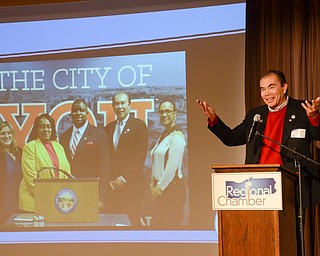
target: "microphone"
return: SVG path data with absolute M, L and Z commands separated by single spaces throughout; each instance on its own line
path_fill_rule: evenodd
M 260 122 L 261 118 L 260 114 L 255 114 L 254 118 L 253 116 L 253 121 L 249 134 L 247 141 L 247 143 L 250 143 L 252 139 L 255 135 L 257 128 L 257 127 Z

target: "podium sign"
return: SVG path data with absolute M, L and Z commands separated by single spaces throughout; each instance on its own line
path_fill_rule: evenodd
M 95 179 L 35 179 L 35 214 L 38 215 L 44 216 L 46 222 L 68 222 L 72 223 L 79 222 L 98 222 L 98 192 L 99 178 Z
M 240 172 L 238 173 L 212 173 L 212 202 L 213 210 L 282 210 L 282 189 L 281 172 Z
M 212 193 L 215 198 L 213 207 L 218 209 L 218 228 L 219 256 L 242 255 L 267 256 L 278 256 L 297 255 L 296 230 L 295 183 L 297 177 L 295 173 L 277 164 L 268 165 L 254 164 L 245 164 L 246 165 L 212 166 L 214 171 L 212 185 Z M 219 207 L 227 207 L 223 209 Z

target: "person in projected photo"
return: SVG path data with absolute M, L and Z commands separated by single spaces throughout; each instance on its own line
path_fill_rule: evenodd
M 319 111 L 320 97 L 310 101 L 295 100 L 288 95 L 288 85 L 284 73 L 277 70 L 269 70 L 260 78 L 260 87 L 261 97 L 265 104 L 254 108 L 248 112 L 243 121 L 233 129 L 227 126 L 216 113 L 214 109 L 205 101 L 196 100 L 208 121 L 208 129 L 218 137 L 225 145 L 230 146 L 246 145 L 246 156 L 245 163 L 250 164 L 280 164 L 294 171 L 297 170 L 295 166 L 295 155 L 286 149 L 267 139 L 250 132 L 253 126 L 255 116 L 257 116 L 257 131 L 267 137 L 277 142 L 310 158 L 311 158 L 310 145 L 312 140 L 320 140 L 320 116 Z M 306 207 L 320 203 L 319 167 L 309 161 L 302 159 L 301 165 L 302 171 L 302 184 L 303 206 Z
M 180 127 L 176 124 L 177 110 L 174 102 L 170 100 L 167 100 L 160 103 L 159 110 L 160 122 L 165 128 L 162 134 L 151 151 L 151 155 L 152 169 L 150 187 L 151 196 L 154 202 L 154 209 L 151 222 L 153 227 L 166 228 L 173 228 L 181 226 L 183 214 L 183 208 L 185 200 L 185 186 L 183 180 L 182 166 L 184 153 L 186 145 L 186 139 Z
M 22 178 L 21 161 L 21 155 L 22 151 L 20 147 L 17 146 L 17 142 L 14 130 L 10 123 L 5 121 L 3 122 L 0 118 L 0 176 L 1 174 L 0 183 L 0 226 L 9 218 L 11 214 L 19 212 L 19 192 L 19 186 Z
M 108 139 L 103 129 L 96 127 L 88 122 L 88 110 L 87 103 L 82 99 L 76 99 L 71 106 L 71 110 L 72 126 L 63 133 L 60 137 L 60 142 L 64 148 L 71 166 L 72 174 L 77 178 L 99 178 L 99 211 L 102 211 L 103 208 L 109 181 L 111 164 L 110 154 L 108 146 Z
M 128 93 L 120 92 L 114 95 L 112 99 L 112 106 L 117 119 L 106 126 L 105 130 L 109 139 L 109 149 L 111 153 L 112 162 L 112 166 L 110 186 L 110 199 L 107 205 L 108 212 L 117 213 L 123 213 L 127 214 L 133 226 L 140 225 L 140 213 L 142 197 L 146 189 L 146 182 L 144 174 L 144 163 L 147 155 L 148 139 L 148 131 L 145 122 L 136 118 L 130 113 L 131 107 L 131 99 Z
M 36 117 L 28 139 L 28 143 L 23 147 L 22 156 L 22 162 L 21 160 L 23 178 L 20 185 L 19 192 L 19 209 L 29 212 L 35 212 L 34 189 L 35 186 L 34 179 L 41 178 L 51 179 L 58 178 L 67 178 L 71 174 L 70 165 L 68 161 L 63 147 L 57 140 L 57 134 L 55 126 L 55 122 L 49 114 L 44 113 Z M 48 168 L 46 167 L 55 167 L 53 168 Z

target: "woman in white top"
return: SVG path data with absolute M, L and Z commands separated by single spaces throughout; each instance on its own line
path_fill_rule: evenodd
M 152 169 L 150 188 L 151 195 L 155 203 L 155 210 L 152 216 L 152 226 L 167 228 L 179 227 L 181 224 L 183 209 L 185 198 L 185 187 L 182 178 L 183 178 L 182 167 L 183 157 L 186 144 L 185 136 L 176 122 L 177 111 L 174 102 L 168 100 L 161 102 L 159 108 L 160 122 L 166 128 L 151 151 Z

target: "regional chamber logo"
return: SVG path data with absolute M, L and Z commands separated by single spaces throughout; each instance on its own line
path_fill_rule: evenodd
M 225 195 L 219 197 L 217 202 L 221 205 L 238 206 L 244 206 L 248 205 L 253 206 L 253 205 L 260 206 L 265 204 L 265 201 L 269 195 L 276 193 L 275 185 L 276 181 L 272 178 L 254 178 L 250 177 L 252 178 L 247 179 L 242 182 L 238 183 L 233 181 L 226 181 L 225 186 Z
M 66 214 L 72 212 L 76 208 L 77 204 L 77 199 L 76 195 L 72 190 L 68 189 L 62 189 L 57 193 L 55 201 L 56 208 L 62 213 Z
M 282 210 L 282 181 L 281 172 L 237 172 L 233 173 L 212 173 L 212 201 L 213 210 Z

